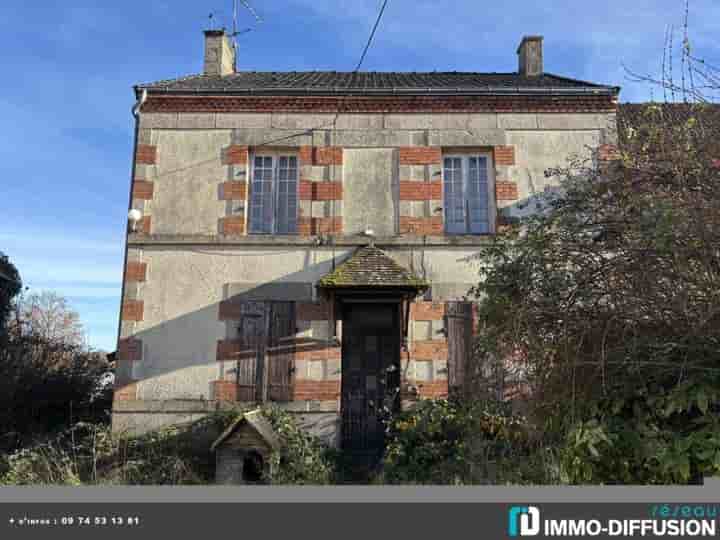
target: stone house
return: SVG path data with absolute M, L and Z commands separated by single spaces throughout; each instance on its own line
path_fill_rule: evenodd
M 306 427 L 345 449 L 372 454 L 382 444 L 381 412 L 420 398 L 446 396 L 450 387 L 461 386 L 473 312 L 463 298 L 479 276 L 474 254 L 510 218 L 532 211 L 531 198 L 558 183 L 544 171 L 564 164 L 571 154 L 599 160 L 612 148 L 619 87 L 589 83 L 544 72 L 541 36 L 524 37 L 517 51 L 517 73 L 249 72 L 235 69 L 234 50 L 222 29 L 205 31 L 204 73 L 136 86 L 136 132 L 130 206 L 143 216 L 128 228 L 113 416 L 114 429 L 138 432 L 190 419 L 239 403 L 273 401 L 295 412 Z

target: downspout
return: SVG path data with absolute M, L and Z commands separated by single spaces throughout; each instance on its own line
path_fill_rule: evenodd
M 147 99 L 147 89 L 143 89 L 141 94 L 138 98 L 136 92 L 136 102 L 132 107 L 131 112 L 135 120 L 135 124 L 133 142 L 133 146 L 130 189 L 128 196 L 128 200 L 127 211 L 129 212 L 132 207 L 132 191 L 136 170 L 136 161 L 137 145 L 139 130 L 139 119 L 140 109 Z M 117 342 L 116 351 L 119 351 L 119 341 L 121 336 L 122 324 L 122 307 L 124 299 L 126 272 L 128 256 L 128 238 L 129 234 L 127 224 L 127 214 L 126 217 L 126 229 L 121 288 L 120 309 L 118 320 Z

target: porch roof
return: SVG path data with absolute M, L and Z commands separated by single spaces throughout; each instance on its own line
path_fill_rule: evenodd
M 319 280 L 318 287 L 328 289 L 376 288 L 385 289 L 397 288 L 403 289 L 423 290 L 429 288 L 429 283 L 398 263 L 377 247 L 370 245 L 359 248 L 346 260 Z

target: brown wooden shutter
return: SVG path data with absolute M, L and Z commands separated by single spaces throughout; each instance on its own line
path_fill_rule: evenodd
M 451 393 L 464 393 L 466 385 L 470 382 L 465 379 L 468 371 L 472 340 L 472 304 L 468 302 L 446 302 L 446 327 L 448 343 L 448 386 Z
M 296 327 L 294 302 L 272 302 L 269 312 L 270 319 L 267 361 L 268 373 L 267 381 L 268 387 L 267 396 L 270 401 L 290 401 L 292 396 L 292 385 L 294 378 L 294 356 L 295 351 L 294 340 Z
M 241 349 L 237 363 L 238 401 L 244 401 L 251 402 L 257 399 L 258 360 L 264 354 L 265 314 L 265 307 L 264 302 L 244 301 L 241 305 L 241 315 L 238 328 L 241 345 Z

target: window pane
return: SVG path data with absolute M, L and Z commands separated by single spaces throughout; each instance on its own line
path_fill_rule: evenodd
M 278 161 L 277 206 L 277 221 L 276 232 L 279 234 L 294 234 L 297 230 L 297 191 L 298 187 L 297 182 L 297 160 L 295 156 L 281 156 Z
M 467 187 L 468 213 L 469 215 L 469 233 L 489 233 L 488 202 L 488 161 L 486 157 L 480 156 L 469 158 L 469 165 Z
M 445 158 L 443 175 L 444 185 L 444 202 L 445 224 L 447 233 L 460 233 L 465 232 L 465 215 L 462 179 L 462 162 L 460 158 Z
M 254 233 L 270 233 L 272 225 L 272 157 L 266 156 L 256 156 L 252 163 L 254 163 L 250 193 L 249 232 Z

